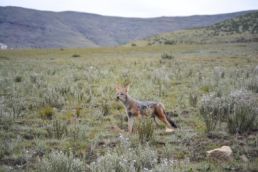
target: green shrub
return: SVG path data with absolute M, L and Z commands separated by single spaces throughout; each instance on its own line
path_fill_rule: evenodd
M 15 153 L 17 153 L 17 148 L 21 141 L 21 137 L 17 136 L 17 138 L 15 139 L 5 138 L 1 138 L 0 143 L 0 159 L 2 159 L 6 156 L 9 156 Z
M 163 53 L 161 56 L 162 59 L 166 59 L 171 60 L 175 58 L 173 55 L 167 53 Z
M 258 93 L 258 76 L 256 77 L 254 77 L 249 80 L 247 84 L 247 88 L 255 93 Z
M 54 120 L 51 125 L 47 127 L 48 136 L 52 138 L 54 138 L 61 139 L 62 137 L 67 135 L 68 133 L 67 125 L 58 120 Z
M 85 167 L 83 162 L 79 159 L 75 158 L 72 153 L 66 154 L 62 152 L 54 151 L 56 152 L 51 152 L 48 156 L 44 158 L 40 166 L 39 171 L 42 172 L 81 172 L 85 171 Z
M 21 82 L 22 81 L 22 77 L 20 76 L 16 76 L 14 79 L 15 82 Z
M 3 116 L 6 116 L 8 118 L 12 117 L 14 119 L 23 116 L 26 109 L 27 108 L 26 103 L 24 98 L 17 95 L 8 95 L 5 99 L 4 104 L 5 102 L 5 106 L 1 107 L 0 108 L 1 114 L 6 114 Z
M 196 106 L 198 102 L 198 96 L 196 94 L 190 93 L 189 98 L 189 103 L 192 107 L 196 107 Z
M 0 55 L 0 60 L 9 60 L 9 57 L 7 56 Z
M 73 142 L 76 143 L 76 141 L 83 140 L 86 138 L 89 131 L 89 126 L 84 124 L 75 124 L 71 126 L 70 126 L 68 130 L 68 136 L 72 138 Z
M 155 126 L 154 128 L 153 120 L 150 118 L 146 118 L 142 117 L 144 118 L 137 124 L 137 132 L 139 140 L 142 144 L 153 140 L 154 138 L 154 132 Z
M 9 143 L 6 142 L 6 140 L 1 140 L 0 145 L 0 159 L 3 159 L 5 155 L 9 155 L 11 152 L 9 148 Z
M 40 111 L 40 117 L 43 119 L 47 119 L 51 120 L 53 117 L 55 113 L 53 108 L 50 106 L 45 106 L 47 107 L 43 107 Z
M 172 40 L 165 40 L 164 43 L 166 45 L 172 45 L 176 44 L 176 41 Z
M 233 111 L 234 112 L 230 113 L 227 124 L 228 129 L 231 134 L 248 132 L 249 131 L 252 129 L 253 129 L 257 115 L 258 115 L 254 107 L 254 104 L 252 104 L 248 102 L 239 102 L 235 104 L 234 105 Z
M 109 102 L 106 98 L 102 98 L 102 100 L 100 102 L 100 110 L 102 115 L 105 116 L 109 115 L 110 114 L 110 110 L 111 108 Z
M 72 57 L 77 58 L 75 57 L 80 57 L 80 55 L 78 54 L 73 54 Z
M 42 104 L 45 106 L 50 106 L 61 109 L 64 105 L 65 104 L 65 100 L 64 96 L 61 95 L 59 87 L 57 86 L 58 87 L 50 88 L 49 88 L 44 92 L 43 97 Z
M 210 85 L 204 85 L 199 89 L 205 93 L 209 93 L 212 89 L 212 86 Z

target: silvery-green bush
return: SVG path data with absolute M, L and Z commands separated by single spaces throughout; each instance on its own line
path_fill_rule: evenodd
M 228 116 L 227 125 L 229 132 L 233 134 L 236 133 L 242 133 L 247 132 L 253 129 L 254 129 L 256 120 L 258 115 L 257 108 L 257 104 L 255 98 L 254 98 L 252 93 L 245 90 L 235 90 L 237 91 L 232 91 L 230 95 L 229 94 L 230 108 L 230 112 Z
M 255 77 L 250 78 L 247 83 L 247 88 L 255 93 L 258 93 L 258 76 L 253 76 Z
M 55 152 L 51 152 L 48 156 L 44 158 L 41 165 L 40 166 L 39 171 L 42 172 L 81 172 L 85 171 L 85 165 L 81 160 L 74 157 L 72 153 L 66 154 L 60 151 L 53 151 Z
M 97 172 L 116 171 L 125 172 L 132 171 L 130 172 L 140 171 L 144 171 L 153 169 L 158 163 L 158 157 L 157 152 L 147 145 L 143 146 L 140 145 L 134 149 L 131 148 L 125 149 L 121 151 L 111 151 L 107 152 L 104 156 L 99 157 L 96 161 L 91 163 L 90 166 L 90 170 L 93 172 Z
M 246 90 L 240 89 L 242 90 L 236 90 L 232 91 L 228 96 L 219 97 L 214 94 L 206 95 L 202 97 L 200 108 L 200 113 L 202 116 L 206 125 L 207 132 L 214 130 L 219 122 L 226 122 L 228 130 L 231 134 L 238 133 L 242 133 L 247 132 L 254 129 L 258 114 L 257 109 L 257 103 L 255 97 L 252 92 Z
M 222 97 L 218 97 L 214 94 L 211 94 L 203 96 L 199 110 L 204 120 L 206 127 L 208 133 L 215 129 L 218 123 L 221 121 L 225 120 L 226 116 L 226 115 L 228 112 L 229 111 L 227 101 Z

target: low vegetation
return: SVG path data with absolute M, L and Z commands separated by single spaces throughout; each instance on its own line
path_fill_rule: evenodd
M 5 58 L 0 60 L 0 171 L 128 171 L 253 171 L 257 171 L 258 158 L 257 145 L 258 141 L 257 97 L 257 42 L 243 43 L 211 44 L 179 44 L 141 47 L 137 46 L 131 47 L 80 49 L 53 49 L 11 50 L 0 51 L 0 56 Z M 166 108 L 168 114 L 179 127 L 174 133 L 165 133 L 165 128 L 161 123 L 155 124 L 152 118 L 140 121 L 136 120 L 133 134 L 128 134 L 126 113 L 124 107 L 115 98 L 115 83 L 131 83 L 130 94 L 137 99 L 146 100 L 154 100 L 162 102 Z M 231 146 L 233 152 L 233 161 L 218 163 L 207 159 L 205 151 L 225 145 Z M 74 54 L 79 54 L 80 58 L 70 58 Z M 243 155 L 249 160 L 243 159 Z

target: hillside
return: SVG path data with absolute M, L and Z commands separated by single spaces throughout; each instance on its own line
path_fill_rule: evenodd
M 230 43 L 239 42 L 258 42 L 258 13 L 257 11 L 245 15 L 230 19 L 220 22 L 210 26 L 198 28 L 188 29 L 171 33 L 166 33 L 150 37 L 143 40 L 137 41 L 127 45 L 134 46 L 158 45 L 162 44 L 171 45 L 181 43 L 191 44 L 196 43 L 225 43 L 232 42 Z
M 184 29 L 207 26 L 229 19 L 249 13 L 250 11 L 216 15 L 193 16 L 185 17 L 165 17 L 142 19 L 144 18 L 128 18 L 104 16 L 94 14 L 74 12 L 54 12 L 33 10 L 16 7 L 0 7 L 0 43 L 6 44 L 10 48 L 50 48 L 73 47 L 85 47 L 108 46 L 113 46 L 127 43 L 136 40 L 142 39 L 147 37 L 165 32 L 172 32 Z

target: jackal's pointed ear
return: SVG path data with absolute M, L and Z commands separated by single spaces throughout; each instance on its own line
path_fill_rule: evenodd
M 129 91 L 129 84 L 126 84 L 124 88 L 126 93 L 130 92 Z
M 117 93 L 118 92 L 121 90 L 121 86 L 118 84 L 116 84 L 115 88 Z

